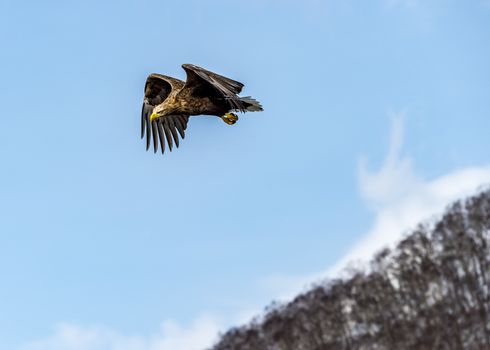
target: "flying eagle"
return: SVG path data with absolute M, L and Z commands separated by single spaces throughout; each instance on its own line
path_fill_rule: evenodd
M 179 144 L 179 133 L 182 139 L 185 137 L 185 131 L 190 116 L 203 115 L 212 115 L 220 117 L 226 123 L 233 126 L 239 118 L 234 112 L 263 111 L 261 103 L 250 97 L 241 97 L 237 96 L 241 91 L 244 84 L 190 64 L 181 65 L 187 74 L 187 80 L 184 82 L 178 79 L 154 73 L 148 76 L 145 86 L 145 95 L 142 109 L 141 124 L 141 139 L 146 135 L 146 150 L 150 148 L 151 138 L 153 138 L 153 144 L 154 152 L 157 153 L 159 140 L 162 153 L 165 152 L 165 139 L 171 152 L 174 141 L 177 148 Z

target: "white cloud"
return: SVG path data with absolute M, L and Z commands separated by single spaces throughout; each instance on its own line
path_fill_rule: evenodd
M 421 222 L 442 214 L 447 205 L 454 201 L 474 193 L 483 186 L 490 184 L 490 166 L 468 168 L 457 170 L 432 180 L 425 180 L 414 171 L 411 159 L 401 154 L 403 131 L 403 115 L 399 115 L 393 119 L 390 147 L 385 162 L 379 171 L 370 172 L 367 168 L 365 159 L 361 160 L 359 170 L 360 191 L 367 204 L 375 210 L 375 216 L 374 225 L 350 251 L 328 271 L 328 275 L 333 275 L 341 271 L 349 262 L 358 260 L 365 261 L 369 260 L 377 251 L 386 246 L 391 246 L 399 240 L 403 234 Z
M 385 247 L 394 245 L 402 236 L 419 223 L 442 214 L 447 205 L 456 200 L 475 193 L 482 186 L 490 184 L 490 166 L 475 167 L 456 170 L 447 174 L 431 180 L 425 180 L 415 172 L 412 160 L 402 154 L 404 114 L 394 115 L 390 140 L 390 146 L 384 163 L 378 171 L 370 171 L 367 167 L 367 158 L 363 157 L 359 163 L 358 176 L 361 195 L 368 207 L 374 210 L 375 217 L 373 225 L 351 249 L 335 264 L 325 271 L 315 273 L 305 276 L 270 276 L 262 280 L 261 284 L 265 289 L 275 292 L 279 300 L 288 300 L 312 284 L 327 277 L 338 277 L 347 266 L 362 266 L 373 257 L 376 252 Z
M 490 183 L 490 166 L 461 169 L 431 180 L 425 180 L 415 172 L 411 158 L 402 155 L 403 133 L 403 113 L 393 118 L 390 146 L 384 163 L 378 171 L 369 171 L 367 158 L 362 158 L 359 164 L 358 175 L 361 196 L 369 207 L 374 210 L 375 216 L 373 226 L 336 264 L 325 271 L 304 276 L 271 276 L 260 281 L 260 286 L 270 295 L 275 295 L 278 300 L 287 301 L 310 285 L 324 278 L 338 276 L 345 267 L 355 261 L 364 262 L 370 260 L 374 253 L 386 246 L 392 245 L 400 239 L 405 232 L 422 221 L 441 214 L 446 206 L 453 201 L 473 193 L 480 187 Z M 159 332 L 149 336 L 130 336 L 110 329 L 98 327 L 82 327 L 77 325 L 63 324 L 57 327 L 52 336 L 22 346 L 18 350 L 199 350 L 209 348 L 217 338 L 219 332 L 224 330 L 231 324 L 242 324 L 258 313 L 247 311 L 226 319 L 206 316 L 199 318 L 187 327 L 168 321 L 163 323 Z
M 31 342 L 19 348 L 19 350 L 176 350 L 201 350 L 211 346 L 217 339 L 218 333 L 224 325 L 214 317 L 204 316 L 199 318 L 187 327 L 183 327 L 176 323 L 171 321 L 167 321 L 162 324 L 160 330 L 155 334 L 147 337 L 141 336 L 133 336 L 125 335 L 113 330 L 101 327 L 82 327 L 78 325 L 68 324 L 62 324 L 57 327 L 53 335 L 45 339 Z
M 418 186 L 422 181 L 414 172 L 411 159 L 407 157 L 401 157 L 401 153 L 403 141 L 403 124 L 404 114 L 394 115 L 390 141 L 390 147 L 382 167 L 378 172 L 370 173 L 367 169 L 367 157 L 362 157 L 359 166 L 358 176 L 360 184 L 361 195 L 366 201 L 370 205 L 376 208 L 386 207 L 403 199 L 413 188 Z

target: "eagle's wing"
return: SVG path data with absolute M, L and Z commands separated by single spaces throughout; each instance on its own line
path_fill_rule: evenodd
M 151 129 L 152 129 L 153 139 L 154 152 L 156 153 L 158 149 L 158 144 L 157 135 L 160 142 L 161 152 L 164 153 L 165 149 L 165 138 L 168 145 L 169 150 L 172 151 L 174 141 L 177 148 L 179 146 L 179 142 L 178 133 L 183 140 L 185 137 L 185 130 L 187 127 L 189 116 L 187 115 L 170 115 L 164 117 L 158 118 L 152 122 Z
M 158 148 L 158 139 L 160 140 L 161 148 L 163 154 L 165 147 L 164 139 L 167 139 L 169 149 L 172 150 L 173 144 L 172 137 L 177 147 L 179 146 L 178 131 L 183 139 L 185 130 L 187 126 L 188 116 L 184 115 L 177 115 L 167 116 L 150 122 L 150 117 L 154 108 L 165 101 L 170 94 L 172 90 L 180 90 L 185 84 L 181 81 L 174 78 L 158 74 L 152 74 L 148 76 L 145 86 L 145 95 L 142 108 L 141 123 L 141 139 L 146 135 L 146 148 L 149 149 L 151 141 L 151 137 L 153 136 L 154 151 L 156 152 Z
M 225 99 L 229 104 L 231 109 L 237 109 L 235 110 L 245 111 L 245 107 L 239 97 L 237 96 L 241 91 L 244 85 L 237 81 L 225 77 L 191 64 L 183 64 L 182 66 L 187 75 L 187 80 L 183 89 L 191 89 L 194 95 L 203 96 L 212 96 Z

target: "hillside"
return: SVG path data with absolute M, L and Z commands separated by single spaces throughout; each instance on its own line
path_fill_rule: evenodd
M 490 189 L 466 200 L 452 204 L 439 221 L 421 225 L 414 230 L 391 251 L 387 249 L 378 253 L 364 271 L 352 271 L 349 278 L 324 282 L 285 305 L 271 306 L 262 318 L 242 327 L 233 329 L 224 334 L 212 350 L 270 350 L 387 349 L 490 349 L 490 196 Z

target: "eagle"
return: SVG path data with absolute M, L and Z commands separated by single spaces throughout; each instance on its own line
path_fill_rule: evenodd
M 175 78 L 155 73 L 149 75 L 146 80 L 141 117 L 141 138 L 146 137 L 146 147 L 148 151 L 153 138 L 153 149 L 156 154 L 159 142 L 162 154 L 165 152 L 165 140 L 171 152 L 174 145 L 179 148 L 179 136 L 184 139 L 189 116 L 206 115 L 218 116 L 229 125 L 235 124 L 239 117 L 233 112 L 254 112 L 263 110 L 261 104 L 250 96 L 244 97 L 238 96 L 244 85 L 239 82 L 212 72 L 192 64 L 183 64 L 182 67 L 186 73 L 187 77 L 185 82 Z

